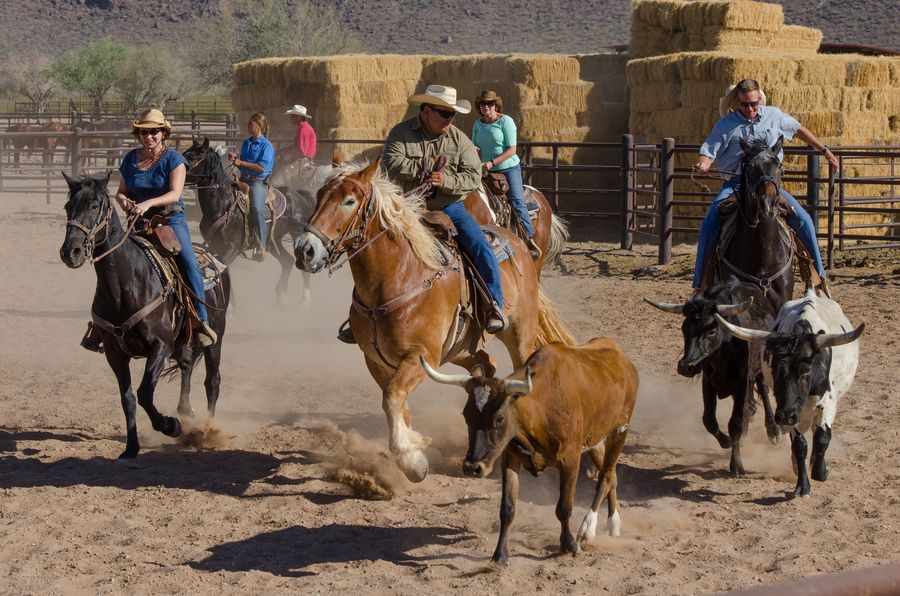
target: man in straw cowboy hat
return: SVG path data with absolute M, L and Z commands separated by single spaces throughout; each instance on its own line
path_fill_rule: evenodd
M 467 195 L 479 187 L 481 176 L 481 165 L 474 145 L 466 135 L 451 123 L 457 113 L 466 114 L 472 110 L 467 100 L 458 100 L 456 88 L 440 85 L 428 85 L 424 93 L 412 95 L 408 102 L 421 108 L 416 116 L 397 125 L 389 132 L 382 157 L 382 166 L 389 177 L 407 192 L 429 181 L 434 188 L 425 199 L 428 210 L 440 210 L 448 215 L 458 231 L 457 241 L 459 246 L 471 259 L 486 285 L 493 301 L 485 328 L 490 333 L 500 332 L 507 326 L 507 319 L 503 312 L 503 298 L 499 265 L 478 223 L 465 209 L 463 202 Z M 434 167 L 440 156 L 447 158 L 444 167 L 434 172 Z M 351 340 L 347 329 L 338 336 L 343 341 Z
M 719 234 L 723 219 L 718 210 L 720 204 L 737 191 L 739 184 L 739 171 L 743 153 L 740 140 L 764 139 L 772 147 L 780 137 L 790 140 L 796 137 L 824 154 L 831 168 L 836 169 L 840 166 L 834 154 L 810 131 L 794 118 L 774 106 L 766 106 L 766 97 L 756 80 L 745 79 L 730 87 L 720 101 L 720 119 L 701 147 L 699 160 L 691 167 L 694 171 L 706 174 L 714 162 L 725 180 L 721 189 L 710 207 L 701 227 L 693 284 L 695 292 L 699 291 L 706 262 Z M 826 295 L 825 274 L 816 237 L 816 227 L 810 216 L 793 196 L 781 189 L 782 194 L 792 208 L 786 220 L 814 260 L 817 272 L 822 281 L 820 288 Z M 783 160 L 783 150 L 778 155 L 779 161 Z
M 303 165 L 307 165 L 314 159 L 317 148 L 317 138 L 314 130 L 310 123 L 312 117 L 308 112 L 306 107 L 302 105 L 296 104 L 285 112 L 297 127 L 296 135 L 291 149 L 291 153 L 296 159 L 301 160 Z

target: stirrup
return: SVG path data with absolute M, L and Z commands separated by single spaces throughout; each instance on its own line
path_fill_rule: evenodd
M 542 254 L 540 247 L 534 242 L 533 238 L 529 238 L 526 243 L 529 249 L 529 251 L 533 260 L 537 260 L 541 258 Z
M 352 329 L 349 324 L 349 317 L 340 325 L 339 330 L 337 337 L 338 340 L 344 343 L 351 344 L 355 344 L 357 343 L 354 335 Z
M 824 278 L 821 278 L 819 285 L 815 286 L 814 290 L 819 294 L 829 299 L 833 299 L 829 289 Z
M 507 327 L 509 323 L 508 319 L 500 307 L 495 304 L 493 309 L 488 316 L 485 325 L 485 330 L 487 333 L 494 334 L 501 332 Z
M 93 352 L 100 353 L 104 353 L 104 348 L 102 342 L 102 338 L 94 326 L 92 321 L 87 322 L 87 330 L 80 343 L 81 347 Z
M 257 247 L 253 251 L 251 259 L 257 262 L 263 262 L 265 259 L 265 249 Z
M 206 348 L 214 345 L 217 341 L 217 335 L 211 328 L 207 322 L 201 321 L 199 327 L 195 330 L 194 337 L 194 344 L 202 348 Z

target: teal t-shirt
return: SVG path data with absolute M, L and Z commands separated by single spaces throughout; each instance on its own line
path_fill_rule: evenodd
M 517 145 L 517 127 L 510 116 L 504 115 L 492 123 L 486 124 L 479 118 L 474 122 L 472 132 L 472 140 L 479 149 L 481 162 L 485 163 L 494 159 L 512 146 Z M 518 156 L 515 154 L 500 163 L 496 163 L 491 171 L 499 172 L 514 167 L 520 163 Z

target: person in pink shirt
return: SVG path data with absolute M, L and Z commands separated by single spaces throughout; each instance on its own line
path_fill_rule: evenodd
M 284 114 L 290 116 L 292 121 L 297 125 L 297 131 L 291 152 L 294 157 L 305 165 L 313 161 L 316 153 L 317 138 L 315 132 L 310 123 L 311 117 L 308 113 L 306 107 L 298 104 L 293 106 Z

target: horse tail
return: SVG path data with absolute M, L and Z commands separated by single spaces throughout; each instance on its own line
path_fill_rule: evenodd
M 542 346 L 555 341 L 563 343 L 569 346 L 577 345 L 577 341 L 570 331 L 568 325 L 557 308 L 549 298 L 544 293 L 540 287 L 538 293 L 538 333 L 535 339 L 535 349 Z
M 569 238 L 569 233 L 566 221 L 551 212 L 551 231 L 544 259 L 545 262 L 554 263 L 558 261 Z

